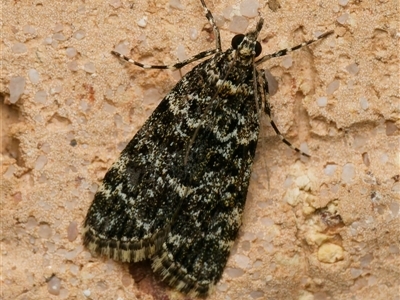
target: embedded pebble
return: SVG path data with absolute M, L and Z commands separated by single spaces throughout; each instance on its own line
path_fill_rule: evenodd
M 29 217 L 28 218 L 26 225 L 26 229 L 30 230 L 34 229 L 37 225 L 37 221 L 35 217 L 31 216 Z
M 340 6 L 346 6 L 348 4 L 349 0 L 339 0 L 338 2 Z
M 138 26 L 142 28 L 145 28 L 147 24 L 147 18 L 148 20 L 147 16 L 145 16 L 141 18 L 137 23 Z
M 344 24 L 348 21 L 349 17 L 349 15 L 350 14 L 346 13 L 344 14 L 343 14 L 337 18 L 337 21 L 338 23 L 343 25 Z
M 241 276 L 245 273 L 244 272 L 242 269 L 234 268 L 226 268 L 225 273 L 226 271 L 226 273 L 229 277 L 236 278 Z
M 39 227 L 38 231 L 38 235 L 42 238 L 47 239 L 51 237 L 52 233 L 52 231 L 49 225 L 47 224 L 41 224 Z
M 239 16 L 234 16 L 232 19 L 232 20 L 229 25 L 229 29 L 231 32 L 238 33 L 244 33 L 246 30 L 248 26 L 248 21 L 245 17 Z
M 61 284 L 61 280 L 55 276 L 53 276 L 48 282 L 47 284 L 48 292 L 53 295 L 58 295 L 60 294 Z
M 332 95 L 337 89 L 338 91 L 338 89 L 340 85 L 340 81 L 339 80 L 335 80 L 331 82 L 327 87 L 326 92 L 328 95 Z
M 29 25 L 25 25 L 23 28 L 23 31 L 25 34 L 36 35 L 36 29 L 33 27 Z
M 69 241 L 71 242 L 75 240 L 78 236 L 79 232 L 78 227 L 78 223 L 75 221 L 71 221 L 69 225 L 67 231 L 67 236 Z
M 96 69 L 95 68 L 95 64 L 92 62 L 88 62 L 84 64 L 84 70 L 88 73 L 92 74 L 95 73 Z
M 30 69 L 28 72 L 28 76 L 32 84 L 38 84 L 40 81 L 40 76 L 36 69 Z
M 184 10 L 184 6 L 181 4 L 180 0 L 170 0 L 169 3 L 170 7 L 175 9 Z
M 253 291 L 250 293 L 250 297 L 253 299 L 258 299 L 264 297 L 264 292 L 260 291 Z
M 16 168 L 14 165 L 10 165 L 7 169 L 7 170 L 3 175 L 3 177 L 8 179 L 12 177 L 17 169 Z
M 258 11 L 259 5 L 258 1 L 252 0 L 244 0 L 240 5 L 240 11 L 241 15 L 242 15 L 249 18 L 257 17 L 258 15 Z
M 250 262 L 250 260 L 247 256 L 239 254 L 238 254 L 234 256 L 236 263 L 239 267 L 245 269 L 249 268 L 251 260 Z
M 232 19 L 234 16 L 234 12 L 232 6 L 229 6 L 224 9 L 223 8 L 222 14 L 224 18 L 228 20 L 232 20 Z
M 47 157 L 48 156 L 43 155 L 39 155 L 39 156 L 36 161 L 35 164 L 34 169 L 37 170 L 42 170 L 45 165 L 46 165 L 48 160 Z
M 318 106 L 321 107 L 325 107 L 327 104 L 327 97 L 318 97 L 316 101 Z
M 86 31 L 82 30 L 77 30 L 79 31 L 76 31 L 73 35 L 74 38 L 78 40 L 79 40 L 83 39 L 86 35 Z
M 46 103 L 47 95 L 46 91 L 41 90 L 41 91 L 36 92 L 34 96 L 34 101 L 38 103 L 44 104 Z
M 77 53 L 76 49 L 72 47 L 68 47 L 66 50 L 66 55 L 70 58 L 72 58 L 76 56 L 77 54 Z
M 353 164 L 349 163 L 345 165 L 344 166 L 342 172 L 342 181 L 345 183 L 351 183 L 355 175 L 355 168 Z
M 187 59 L 188 58 L 186 54 L 185 48 L 184 46 L 180 44 L 180 46 L 179 44 L 176 51 L 176 55 L 179 61 L 183 61 Z
M 53 34 L 52 38 L 55 40 L 60 41 L 64 41 L 66 40 L 66 36 L 65 38 L 64 34 L 60 33 L 55 33 L 56 34 Z
M 293 58 L 290 56 L 286 56 L 282 59 L 281 63 L 282 67 L 287 68 L 285 69 L 290 69 L 288 68 L 292 67 L 293 63 Z
M 12 47 L 12 49 L 13 53 L 20 54 L 27 52 L 27 48 L 25 44 L 21 43 L 15 43 Z
M 389 206 L 389 208 L 393 217 L 397 217 L 398 213 L 399 215 L 400 206 L 399 208 L 399 203 L 397 202 L 391 202 Z
M 57 23 L 54 28 L 53 31 L 54 33 L 61 32 L 63 29 L 63 25 L 61 23 Z
M 369 106 L 368 100 L 364 97 L 360 97 L 359 101 L 360 103 L 360 105 L 363 110 L 367 110 Z
M 120 0 L 109 0 L 109 2 L 110 6 L 111 6 L 116 9 L 122 6 L 122 4 Z
M 360 264 L 361 268 L 365 268 L 366 267 L 371 263 L 374 258 L 372 254 L 368 254 L 364 255 L 364 256 L 360 258 Z
M 78 71 L 79 69 L 79 67 L 77 61 L 70 61 L 72 62 L 68 62 L 67 65 L 68 69 L 74 72 Z
M 14 104 L 15 103 L 19 100 L 25 89 L 25 78 L 23 77 L 18 76 L 16 77 L 12 77 L 10 80 L 9 87 L 10 97 L 9 99 L 10 103 Z
M 189 35 L 191 40 L 193 40 L 193 41 L 197 39 L 199 35 L 199 33 L 197 29 L 193 27 L 192 26 L 189 30 Z
M 346 65 L 346 69 L 350 74 L 355 75 L 359 72 L 359 68 L 357 64 L 355 63 L 353 63 L 351 64 L 347 66 Z

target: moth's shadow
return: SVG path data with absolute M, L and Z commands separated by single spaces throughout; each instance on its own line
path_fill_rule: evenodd
M 166 283 L 162 282 L 160 276 L 154 273 L 151 267 L 151 261 L 149 260 L 129 264 L 129 272 L 134 280 L 137 287 L 139 291 L 145 294 L 152 296 L 154 300 L 166 300 L 175 299 L 190 300 L 191 298 L 180 293 L 175 290 L 170 289 Z

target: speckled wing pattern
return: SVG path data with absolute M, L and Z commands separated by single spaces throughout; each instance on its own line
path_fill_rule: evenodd
M 168 283 L 182 292 L 197 295 L 207 295 L 210 289 L 220 278 L 240 226 L 259 132 L 259 114 L 262 88 L 256 79 L 258 75 L 254 67 L 254 49 L 258 33 L 262 25 L 260 20 L 257 29 L 240 38 L 241 42 L 237 48 L 217 53 L 211 58 L 201 63 L 183 77 L 164 99 L 126 147 L 107 173 L 88 211 L 84 224 L 84 243 L 91 251 L 120 261 L 135 262 L 149 258 L 153 260 L 152 268 Z

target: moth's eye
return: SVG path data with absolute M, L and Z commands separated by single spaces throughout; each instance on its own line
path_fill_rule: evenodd
M 258 42 L 256 42 L 255 51 L 255 57 L 259 56 L 260 55 L 262 51 L 262 47 L 260 43 Z
M 236 35 L 232 38 L 231 45 L 233 49 L 237 49 L 239 45 L 240 45 L 243 40 L 245 36 L 246 35 L 241 34 L 237 34 L 239 35 Z

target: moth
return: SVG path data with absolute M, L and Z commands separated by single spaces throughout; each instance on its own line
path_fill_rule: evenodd
M 187 60 L 171 66 L 155 66 L 145 65 L 114 52 L 119 57 L 142 68 L 177 69 L 199 59 L 209 57 L 187 73 L 165 97 L 122 152 L 120 156 L 107 172 L 88 211 L 84 222 L 83 243 L 92 252 L 123 262 L 135 262 L 147 259 L 152 259 L 152 268 L 171 286 L 184 293 L 206 296 L 221 277 L 231 249 L 240 228 L 259 133 L 261 113 L 270 116 L 271 110 L 268 100 L 269 89 L 266 71 L 256 68 L 268 59 L 285 55 L 329 35 L 331 31 L 305 43 L 259 58 L 263 48 L 257 40 L 265 20 L 260 18 L 255 28 L 244 35 L 240 34 L 233 37 L 231 49 L 222 50 L 219 31 L 212 15 L 203 0 L 200 0 L 206 16 L 213 28 L 216 39 L 216 48 L 199 54 Z M 280 133 L 275 124 L 271 121 L 273 128 L 285 143 L 292 146 Z

